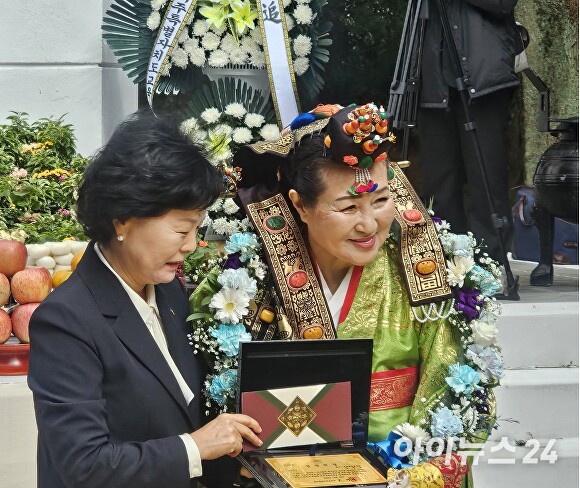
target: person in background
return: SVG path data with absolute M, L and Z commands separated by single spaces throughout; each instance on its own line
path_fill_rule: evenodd
M 91 241 L 75 272 L 38 307 L 30 321 L 31 348 L 28 382 L 33 394 L 38 430 L 38 488 L 91 487 L 187 488 L 197 486 L 197 478 L 209 488 L 231 487 L 239 472 L 239 464 L 233 458 L 241 451 L 243 439 L 260 446 L 256 433 L 262 431 L 256 420 L 244 415 L 222 414 L 202 427 L 200 411 L 203 407 L 201 388 L 204 371 L 193 355 L 187 338 L 186 319 L 189 313 L 186 293 L 174 274 L 188 253 L 196 250 L 196 233 L 208 208 L 222 191 L 222 177 L 192 144 L 171 125 L 150 115 L 136 114 L 123 123 L 86 168 L 77 203 L 77 215 Z
M 504 260 L 501 251 L 470 132 L 465 130 L 465 118 L 449 52 L 444 39 L 436 1 L 429 0 L 429 18 L 426 23 L 422 60 L 420 102 L 418 124 L 423 187 L 422 196 L 427 203 L 432 197 L 434 214 L 450 222 L 455 232 L 462 233 L 471 230 L 479 242 L 483 240 L 489 255 L 500 262 Z M 450 0 L 445 3 L 451 29 L 461 65 L 463 81 L 466 85 L 472 122 L 476 122 L 476 132 L 479 139 L 492 198 L 498 216 L 508 218 L 508 224 L 503 233 L 504 245 L 509 237 L 511 213 L 508 197 L 507 167 L 508 161 L 506 137 L 511 95 L 519 82 L 514 70 L 515 50 L 514 10 L 517 0 Z

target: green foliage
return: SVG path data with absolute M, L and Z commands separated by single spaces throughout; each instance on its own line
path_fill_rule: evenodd
M 200 240 L 198 246 L 194 252 L 189 254 L 184 261 L 183 266 L 184 275 L 189 279 L 190 283 L 196 286 L 205 278 L 209 278 L 211 274 L 210 271 L 217 265 L 223 254 L 213 243 Z
M 74 217 L 73 207 L 76 196 L 76 190 L 82 177 L 82 172 L 87 163 L 86 159 L 76 153 L 74 132 L 72 126 L 64 122 L 63 117 L 56 119 L 41 119 L 32 123 L 28 122 L 28 114 L 11 112 L 8 124 L 0 125 L 0 229 L 7 231 L 21 230 L 27 233 L 29 242 L 37 242 L 49 240 L 61 240 L 66 237 L 84 238 L 81 226 Z

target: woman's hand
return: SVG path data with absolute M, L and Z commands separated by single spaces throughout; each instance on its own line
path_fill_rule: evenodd
M 255 434 L 263 431 L 257 421 L 247 415 L 239 414 L 221 414 L 218 417 L 199 429 L 190 434 L 197 446 L 202 460 L 209 460 L 217 458 L 227 454 L 233 457 L 237 456 L 242 450 L 242 445 L 244 438 L 258 447 L 262 445 L 262 441 Z

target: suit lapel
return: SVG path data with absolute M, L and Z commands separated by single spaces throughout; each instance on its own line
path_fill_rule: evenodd
M 103 315 L 112 319 L 112 329 L 125 346 L 161 383 L 193 422 L 182 392 L 170 368 L 153 338 L 119 281 L 101 261 L 94 250 L 92 241 L 91 241 L 77 269 L 81 277 L 91 291 Z M 162 317 L 163 321 L 169 313 L 165 313 Z

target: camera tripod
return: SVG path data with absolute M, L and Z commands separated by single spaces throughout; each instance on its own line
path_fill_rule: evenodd
M 389 101 L 387 110 L 391 117 L 391 125 L 394 129 L 403 131 L 402 159 L 407 159 L 409 147 L 411 130 L 416 127 L 416 123 L 420 89 L 421 57 L 423 46 L 425 27 L 430 15 L 428 0 L 409 0 L 395 68 L 394 78 L 391 85 Z M 492 222 L 498 239 L 507 281 L 507 287 L 502 298 L 512 300 L 518 300 L 519 277 L 512 274 L 501 231 L 508 225 L 507 217 L 498 215 L 491 193 L 483 154 L 481 148 L 476 125 L 470 113 L 469 98 L 458 51 L 453 38 L 444 0 L 434 0 L 438 17 L 442 27 L 444 43 L 451 62 L 451 66 L 465 119 L 464 129 L 469 133 L 480 171 Z

